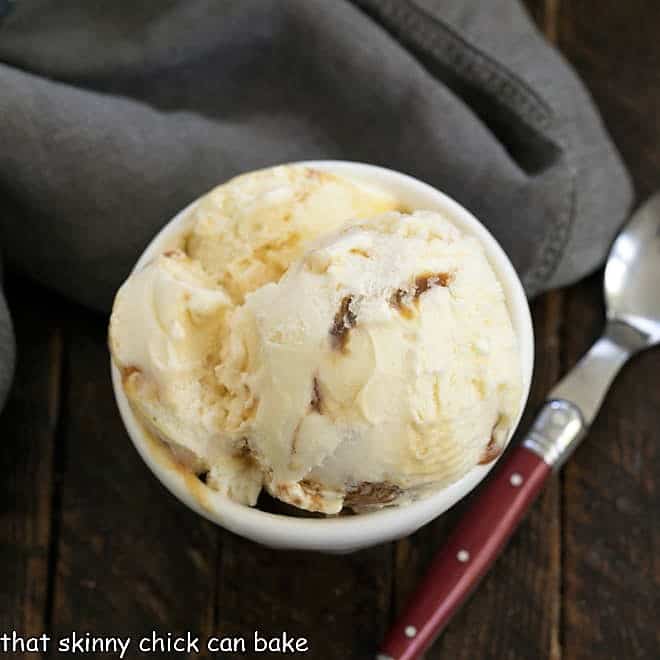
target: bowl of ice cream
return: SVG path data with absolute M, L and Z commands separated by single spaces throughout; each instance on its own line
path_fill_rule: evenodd
M 473 215 L 441 192 L 407 175 L 371 165 L 339 161 L 320 161 L 292 164 L 249 173 L 222 184 L 181 211 L 149 244 L 115 298 L 109 333 L 113 385 L 122 419 L 138 452 L 161 482 L 188 507 L 231 531 L 272 547 L 344 552 L 403 537 L 445 512 L 483 479 L 507 445 L 519 421 L 529 392 L 533 363 L 533 334 L 527 301 L 515 270 L 496 240 Z M 266 497 L 285 504 L 276 512 L 262 501 Z

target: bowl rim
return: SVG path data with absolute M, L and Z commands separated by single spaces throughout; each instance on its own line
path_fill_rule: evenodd
M 439 516 L 472 491 L 484 478 L 499 460 L 472 468 L 464 477 L 435 493 L 410 504 L 346 516 L 311 518 L 274 514 L 240 504 L 209 488 L 177 465 L 166 448 L 149 437 L 135 417 L 124 392 L 119 370 L 110 359 L 113 388 L 120 414 L 129 436 L 141 457 L 164 486 L 183 503 L 209 520 L 239 535 L 269 546 L 310 550 L 348 551 L 403 537 Z M 384 167 L 351 161 L 327 160 L 312 160 L 285 163 L 323 170 L 381 188 L 398 196 L 412 196 L 432 200 L 432 209 L 441 211 L 460 228 L 478 238 L 505 291 L 507 302 L 520 349 L 523 387 L 519 413 L 506 440 L 508 445 L 517 428 L 528 399 L 534 363 L 534 336 L 529 306 L 520 280 L 504 250 L 481 222 L 459 203 L 435 188 L 413 177 Z M 131 272 L 142 267 L 157 254 L 167 249 L 167 242 L 175 239 L 191 219 L 191 212 L 199 198 L 179 212 L 158 232 L 145 249 Z

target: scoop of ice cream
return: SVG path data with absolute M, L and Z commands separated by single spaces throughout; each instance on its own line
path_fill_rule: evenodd
M 114 362 L 121 371 L 124 389 L 133 411 L 146 428 L 171 446 L 176 458 L 192 470 L 205 475 L 206 483 L 242 503 L 255 504 L 263 479 L 263 467 L 253 460 L 244 434 L 256 408 L 257 399 L 235 379 L 229 389 L 215 373 L 222 368 L 223 354 L 236 355 L 247 338 L 231 330 L 231 313 L 242 304 L 245 294 L 279 278 L 303 251 L 310 241 L 354 218 L 374 215 L 398 206 L 395 198 L 334 176 L 301 167 L 278 167 L 241 176 L 210 192 L 193 207 L 188 230 L 177 243 L 179 248 L 165 252 L 129 277 L 116 296 L 109 331 L 109 343 Z M 234 360 L 234 368 L 243 368 Z
M 109 338 L 112 355 L 121 371 L 124 389 L 135 412 L 147 429 L 169 443 L 178 460 L 197 473 L 208 473 L 206 482 L 240 502 L 255 503 L 262 484 L 261 472 L 253 463 L 244 461 L 245 447 L 238 437 L 218 433 L 228 413 L 209 365 L 209 356 L 218 355 L 225 330 L 225 320 L 232 303 L 226 293 L 215 285 L 199 264 L 180 251 L 172 251 L 159 256 L 146 267 L 129 278 L 117 294 L 111 319 Z
M 419 212 L 409 215 L 390 213 L 346 226 L 343 230 L 324 237 L 288 269 L 281 281 L 268 283 L 246 296 L 245 303 L 231 313 L 232 339 L 224 348 L 215 376 L 238 399 L 247 396 L 253 413 L 242 429 L 250 450 L 263 470 L 266 488 L 277 498 L 306 509 L 336 514 L 345 504 L 356 510 L 403 502 L 456 481 L 479 462 L 493 460 L 504 443 L 520 406 L 521 372 L 517 344 L 501 287 L 477 239 L 465 235 L 437 213 Z
M 267 283 L 279 280 L 293 261 L 301 256 L 311 241 L 338 228 L 351 219 L 371 217 L 399 207 L 397 200 L 384 192 L 373 190 L 327 173 L 304 167 L 280 166 L 240 176 L 208 193 L 196 205 L 193 211 L 195 225 L 185 244 L 188 256 L 199 261 L 202 266 L 228 293 L 236 304 L 242 303 L 246 294 Z

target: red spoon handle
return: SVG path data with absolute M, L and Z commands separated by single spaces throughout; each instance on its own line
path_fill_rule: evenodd
M 519 446 L 512 449 L 502 460 L 495 473 L 478 495 L 431 564 L 430 568 L 403 613 L 387 635 L 378 657 L 382 660 L 414 660 L 425 651 L 472 592 L 493 563 L 538 494 L 551 471 L 551 467 L 529 449 Z

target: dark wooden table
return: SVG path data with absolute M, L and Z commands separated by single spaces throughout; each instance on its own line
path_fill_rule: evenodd
M 16 630 L 24 635 L 78 631 L 104 634 L 190 631 L 198 635 L 275 635 L 284 632 L 309 638 L 311 658 L 322 660 L 368 658 L 462 507 L 405 540 L 342 557 L 277 552 L 257 546 L 209 524 L 182 506 L 157 483 L 132 447 L 117 414 L 110 386 L 105 320 L 22 281 L 10 280 L 8 292 L 20 344 L 15 387 L 0 421 L 0 632 Z M 641 355 L 621 373 L 584 447 L 549 486 L 491 574 L 427 656 L 451 660 L 613 659 L 660 658 L 660 350 Z M 632 173 L 640 199 L 660 186 L 660 3 L 655 0 L 540 0 L 527 2 L 537 22 L 585 78 Z M 601 324 L 600 275 L 567 290 L 548 294 L 534 303 L 537 362 L 531 409 L 598 334 Z

